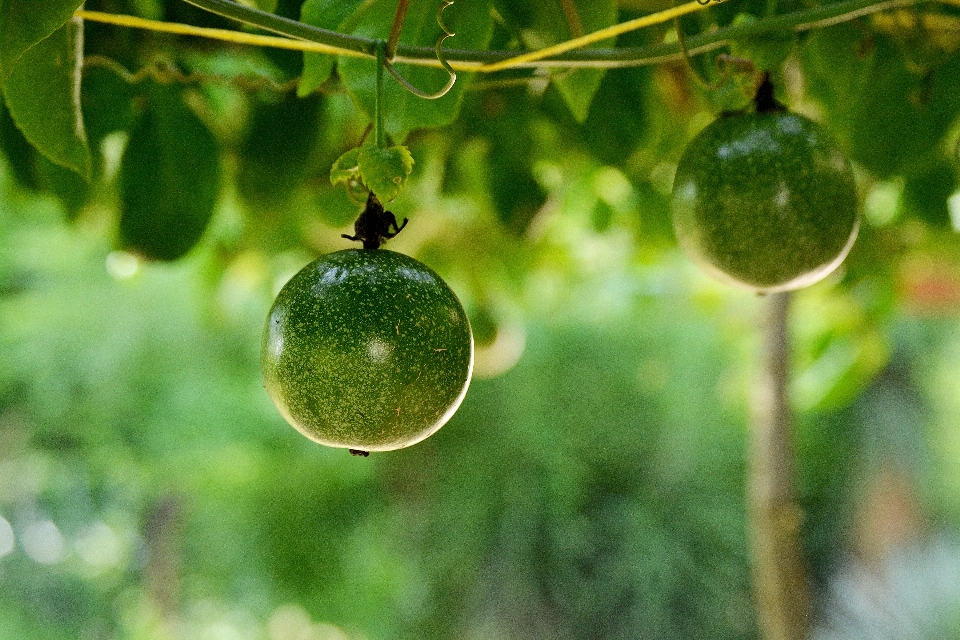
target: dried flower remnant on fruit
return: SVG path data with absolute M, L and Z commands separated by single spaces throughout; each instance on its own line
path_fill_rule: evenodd
M 364 210 L 354 223 L 354 236 L 343 234 L 342 237 L 349 240 L 362 242 L 363 248 L 369 250 L 378 249 L 386 240 L 394 237 L 406 226 L 408 219 L 404 218 L 403 222 L 398 225 L 395 215 L 389 211 L 385 210 L 375 194 L 371 190 Z
M 776 100 L 774 88 L 769 72 L 765 72 L 761 82 L 757 89 L 753 101 L 756 112 L 760 113 L 781 112 L 786 112 L 787 109 L 785 105 Z
M 349 449 L 349 453 L 354 456 L 363 457 L 367 457 L 370 455 L 369 451 L 360 450 L 356 449 Z

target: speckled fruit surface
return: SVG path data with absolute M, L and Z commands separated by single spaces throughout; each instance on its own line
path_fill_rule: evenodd
M 850 164 L 826 130 L 805 117 L 788 112 L 777 111 L 722 116 L 702 130 L 687 147 L 679 163 L 673 188 L 672 207 L 674 226 L 681 247 L 701 268 L 722 281 L 762 293 L 802 288 L 824 278 L 842 262 L 854 242 L 859 224 L 856 189 Z
M 306 266 L 281 289 L 269 314 L 262 340 L 261 364 L 266 390 L 285 419 L 305 436 L 324 445 L 367 451 L 385 451 L 409 446 L 433 434 L 453 415 L 466 393 L 473 367 L 473 340 L 468 319 L 456 295 L 433 270 L 411 257 L 386 250 L 350 250 L 329 254 Z

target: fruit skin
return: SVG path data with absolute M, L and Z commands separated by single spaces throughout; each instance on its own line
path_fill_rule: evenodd
M 856 186 L 849 162 L 825 129 L 803 116 L 780 110 L 721 116 L 693 139 L 678 163 L 672 198 L 674 228 L 681 246 L 706 272 L 729 284 L 765 293 L 798 289 L 824 278 L 843 261 L 855 240 L 859 226 Z
M 350 249 L 326 255 L 306 266 L 281 289 L 268 316 L 261 348 L 261 367 L 267 392 L 285 419 L 308 438 L 325 445 L 363 451 L 387 451 L 412 445 L 435 433 L 455 412 L 465 395 L 472 374 L 474 346 L 469 321 L 456 295 L 433 270 L 413 258 L 387 250 Z

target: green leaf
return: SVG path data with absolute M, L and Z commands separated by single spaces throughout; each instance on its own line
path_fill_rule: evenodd
M 277 102 L 257 105 L 250 121 L 249 128 L 239 150 L 239 168 L 237 184 L 240 195 L 249 203 L 270 207 L 284 205 L 302 183 L 310 166 L 309 162 L 317 146 L 323 103 L 321 96 L 298 97 L 292 94 L 288 94 Z
M 33 168 L 35 157 L 38 153 L 16 126 L 5 105 L 0 104 L 0 146 L 8 166 L 16 181 L 20 186 L 30 189 L 37 189 L 38 185 Z
M 368 144 L 360 148 L 357 159 L 360 176 L 366 186 L 384 203 L 388 202 L 396 197 L 404 187 L 407 178 L 412 171 L 414 162 L 413 157 L 405 146 L 396 146 L 384 149 Z
M 332 185 L 337 185 L 342 183 L 348 185 L 352 182 L 360 178 L 359 161 L 360 147 L 356 147 L 341 155 L 334 163 L 331 169 L 330 179 Z
M 301 8 L 301 22 L 318 27 L 338 31 L 342 30 L 344 26 L 363 4 L 365 0 L 306 0 Z M 322 54 L 305 52 L 304 57 L 304 69 L 297 90 L 297 94 L 302 97 L 314 92 L 328 79 L 333 70 L 335 60 L 333 56 Z
M 274 12 L 276 9 L 278 4 L 277 0 L 255 0 L 254 5 L 258 8 L 263 11 L 270 12 Z
M 90 199 L 92 190 L 91 185 L 76 173 L 52 162 L 41 154 L 34 153 L 34 170 L 38 187 L 45 192 L 51 193 L 57 197 L 63 206 L 69 219 L 73 220 Z
M 946 230 L 951 228 L 951 219 L 947 200 L 956 191 L 958 180 L 957 172 L 952 163 L 942 159 L 937 162 L 907 177 L 900 200 L 901 215 L 922 220 L 933 227 Z
M 121 213 L 119 228 L 120 242 L 124 248 L 150 259 L 174 260 L 184 255 L 199 241 L 213 213 L 218 197 L 221 168 L 219 149 L 213 135 L 183 100 L 182 91 L 176 87 L 152 84 L 148 89 L 146 110 L 132 132 L 121 162 L 120 179 Z
M 81 100 L 85 126 L 90 144 L 95 147 L 107 135 L 116 131 L 125 131 L 131 128 L 135 120 L 133 102 L 137 93 L 137 88 L 123 78 L 114 70 L 103 67 L 91 66 L 83 72 Z
M 385 78 L 385 125 L 387 133 L 397 142 L 402 142 L 409 132 L 419 128 L 444 126 L 454 121 L 459 113 L 463 92 L 470 77 L 460 74 L 453 88 L 442 98 L 435 100 L 425 100 L 410 93 L 393 80 L 389 75 Z M 444 21 L 458 34 L 446 41 L 445 47 L 482 50 L 487 49 L 493 30 L 493 21 L 490 0 L 471 0 L 453 4 L 443 13 Z M 348 91 L 360 109 L 372 120 L 376 87 L 376 63 L 368 59 L 343 57 L 338 60 L 338 70 Z M 401 43 L 433 47 L 442 32 L 436 21 L 439 0 L 422 0 L 411 3 L 401 38 Z M 377 2 L 361 15 L 354 35 L 385 39 L 389 33 L 396 4 L 388 2 Z M 427 92 L 436 91 L 447 82 L 448 74 L 439 69 L 398 64 L 395 69 L 413 85 Z
M 331 169 L 331 183 L 335 185 L 343 183 L 349 188 L 359 180 L 384 203 L 394 199 L 402 190 L 413 168 L 414 159 L 406 146 L 396 146 L 389 148 L 379 148 L 371 143 L 351 150 L 338 157 Z
M 562 74 L 553 80 L 553 85 L 557 88 L 571 112 L 578 122 L 584 122 L 588 115 L 591 103 L 605 73 L 603 69 L 581 69 L 569 74 Z M 615 0 L 577 0 L 576 5 L 584 33 L 589 33 L 615 24 L 617 19 L 617 6 Z M 552 30 L 546 33 L 549 44 L 562 41 L 572 37 L 561 11 L 562 26 L 557 26 L 555 15 L 551 22 Z M 559 3 L 537 3 L 545 10 L 551 9 L 558 10 Z M 610 40 L 593 46 L 611 45 Z
M 640 146 L 648 132 L 650 121 L 646 96 L 652 83 L 650 70 L 646 67 L 613 70 L 604 76 L 586 119 L 580 128 L 585 145 L 603 162 L 616 165 L 624 163 Z
M 81 101 L 88 141 L 92 155 L 93 165 L 91 170 L 93 181 L 102 178 L 104 173 L 104 156 L 102 152 L 102 142 L 107 135 L 117 131 L 128 131 L 134 124 L 136 117 L 133 103 L 137 93 L 137 88 L 119 76 L 115 70 L 102 67 L 91 66 L 84 71 L 82 84 Z
M 751 60 L 760 71 L 772 71 L 779 68 L 785 61 L 792 51 L 796 38 L 792 32 L 788 34 L 775 33 L 739 39 L 731 43 L 731 54 L 737 57 Z M 748 13 L 739 13 L 733 21 L 734 25 L 755 23 L 759 19 Z
M 616 0 L 575 0 L 576 16 L 573 23 L 568 18 L 559 2 L 543 2 L 512 6 L 505 2 L 498 2 L 498 10 L 507 12 L 504 17 L 518 29 L 527 48 L 534 50 L 566 41 L 578 35 L 577 28 L 586 34 L 615 24 L 618 14 Z M 584 122 L 587 117 L 590 105 L 604 75 L 604 69 L 581 69 L 570 73 L 558 73 L 553 80 L 553 84 L 578 122 Z M 605 41 L 593 46 L 610 46 L 613 42 Z
M 74 171 L 86 179 L 90 176 L 91 159 L 80 106 L 80 78 L 82 59 L 82 23 L 73 19 L 22 55 L 16 67 L 3 84 L 3 90 L 7 105 L 14 120 L 25 136 L 33 145 L 52 161 Z
M 67 22 L 76 9 L 82 4 L 81 0 L 0 0 L 0 32 L 3 36 L 0 40 L 0 79 L 6 79 L 22 54 L 34 45 L 47 37 Z
M 455 193 L 460 188 L 476 189 L 489 194 L 496 214 L 505 227 L 517 235 L 522 234 L 546 201 L 547 193 L 533 175 L 533 168 L 541 158 L 542 141 L 537 135 L 538 104 L 543 102 L 522 87 L 510 87 L 482 94 L 472 91 L 465 102 L 463 115 L 457 124 L 462 139 L 470 138 L 470 142 L 459 147 L 456 154 L 452 154 L 450 169 L 445 176 L 445 189 Z M 474 183 L 479 186 L 471 188 L 467 186 Z
M 52 193 L 61 201 L 69 217 L 73 218 L 88 201 L 91 193 L 91 185 L 76 173 L 52 162 L 36 150 L 26 139 L 14 123 L 5 106 L 0 103 L 0 145 L 9 167 L 17 183 L 21 186 L 31 190 Z
M 924 73 L 916 73 L 918 65 L 914 59 L 907 59 L 902 48 L 893 40 L 879 34 L 868 40 L 857 26 L 840 25 L 813 33 L 803 48 L 803 61 L 810 94 L 822 103 L 828 123 L 853 159 L 882 179 L 931 163 L 940 153 L 951 126 L 960 111 L 960 53 L 954 52 L 947 60 L 930 65 Z

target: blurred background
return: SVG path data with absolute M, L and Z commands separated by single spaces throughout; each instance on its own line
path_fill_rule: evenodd
M 174 264 L 145 264 L 113 250 L 99 229 L 64 223 L 56 202 L 17 191 L 4 179 L 0 241 L 0 592 L 0 638 L 581 638 L 754 637 L 744 521 L 745 454 L 750 392 L 758 352 L 756 318 L 763 301 L 707 281 L 671 251 L 653 263 L 637 265 L 623 257 L 577 281 L 530 281 L 524 307 L 479 347 L 477 376 L 460 411 L 437 435 L 412 448 L 362 459 L 309 442 L 284 423 L 262 388 L 258 359 L 262 323 L 280 278 L 256 255 L 239 255 L 219 278 L 210 280 L 210 245 Z M 821 591 L 831 638 L 955 637 L 960 589 L 960 546 L 957 539 L 960 448 L 960 334 L 953 308 L 931 316 L 906 299 L 877 326 L 863 316 L 861 292 L 825 282 L 799 294 L 794 305 L 798 463 L 806 549 Z M 616 241 L 595 237 L 597 255 L 617 255 Z
M 88 24 L 83 106 L 96 163 L 93 185 L 84 185 L 24 146 L 5 114 L 0 134 L 0 639 L 441 640 L 757 638 L 746 529 L 747 445 L 765 299 L 719 285 L 700 275 L 674 245 L 668 211 L 672 174 L 685 140 L 733 97 L 696 88 L 682 62 L 607 73 L 583 116 L 555 85 L 534 74 L 464 89 L 456 121 L 406 137 L 417 163 L 407 189 L 390 207 L 411 224 L 389 247 L 418 257 L 444 276 L 469 311 L 477 343 L 476 375 L 461 409 L 437 435 L 409 449 L 359 458 L 311 443 L 284 423 L 261 386 L 260 335 L 272 299 L 289 277 L 317 255 L 340 248 L 360 207 L 327 180 L 330 163 L 359 140 L 367 121 L 335 75 L 303 99 L 292 94 L 303 69 L 302 54 L 244 49 Z M 795 296 L 791 319 L 797 477 L 805 552 L 815 590 L 817 639 L 960 638 L 960 247 L 954 125 L 960 82 L 956 40 L 914 42 L 931 32 L 878 19 L 819 30 L 787 54 L 782 86 L 792 106 L 829 123 L 856 163 L 865 216 L 860 239 L 840 272 Z M 172 236 L 142 247 L 126 220 L 153 215 L 123 185 L 140 179 L 124 151 L 147 111 L 167 104 L 154 135 L 188 141 L 173 154 L 200 160 L 194 172 L 215 187 L 200 240 Z M 86 6 L 214 26 L 232 26 L 175 2 L 90 3 Z M 169 189 L 151 195 L 159 210 L 205 214 L 167 200 Z M 493 25 L 487 46 L 516 46 L 511 30 Z M 643 32 L 617 44 L 643 44 L 664 34 Z M 738 12 L 720 7 L 712 16 L 727 24 Z M 645 8 L 621 2 L 619 20 Z M 277 13 L 299 14 L 299 3 L 280 3 Z

